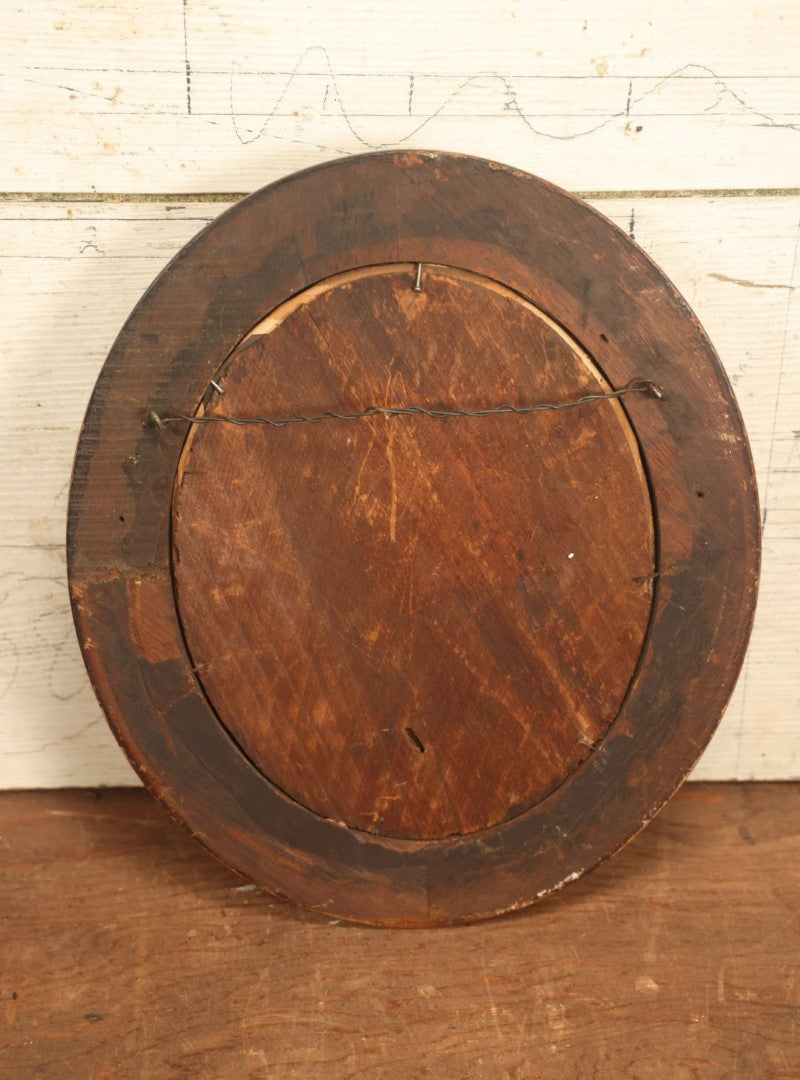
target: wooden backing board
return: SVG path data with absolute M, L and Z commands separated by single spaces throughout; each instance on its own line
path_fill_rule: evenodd
M 200 682 L 223 722 L 261 771 L 295 800 L 328 818 L 374 832 L 427 839 L 488 828 L 540 800 L 583 761 L 616 716 L 638 660 L 650 613 L 654 551 L 650 498 L 634 437 L 619 402 L 588 403 L 576 411 L 479 418 L 370 417 L 354 422 L 246 427 L 216 423 L 193 427 L 179 467 L 173 515 L 173 555 L 179 615 Z M 364 402 L 468 405 L 560 401 L 608 389 L 596 368 L 565 336 L 520 298 L 462 273 L 429 266 L 417 291 L 413 265 L 369 269 L 308 290 L 237 350 L 215 382 L 221 388 L 206 416 L 357 410 Z
M 464 921 L 530 902 L 575 878 L 625 842 L 674 791 L 711 735 L 738 671 L 752 615 L 758 558 L 758 518 L 751 463 L 735 401 L 708 341 L 680 298 L 635 245 L 586 206 L 526 174 L 476 159 L 431 153 L 367 155 L 307 171 L 245 200 L 189 245 L 147 294 L 122 332 L 97 385 L 78 454 L 71 498 L 69 557 L 73 606 L 87 665 L 113 728 L 145 781 L 215 853 L 260 883 L 310 906 L 364 921 L 406 925 Z M 421 453 L 458 479 L 446 486 L 462 500 L 490 480 L 477 505 L 502 511 L 477 522 L 469 564 L 487 592 L 445 581 L 417 655 L 390 647 L 377 664 L 419 686 L 439 710 L 390 694 L 382 700 L 353 662 L 359 636 L 379 624 L 393 584 L 381 574 L 386 530 L 343 508 L 354 487 L 341 439 L 373 437 L 390 468 L 376 511 L 398 543 L 397 478 Z M 359 421 L 359 435 L 336 426 L 277 429 L 266 468 L 251 430 L 208 425 L 186 445 L 187 424 L 158 427 L 148 417 L 204 411 L 219 404 L 210 382 L 225 366 L 234 405 L 294 411 L 333 406 L 325 395 L 383 390 L 398 356 L 405 392 L 425 396 L 413 373 L 437 370 L 460 333 L 472 358 L 496 344 L 488 385 L 460 375 L 446 387 L 455 398 L 488 390 L 562 398 L 570 369 L 579 373 L 576 391 L 650 378 L 664 395 L 594 404 L 588 428 L 580 428 L 585 411 L 529 420 L 547 433 L 550 458 L 534 453 L 515 417 L 439 422 L 424 418 Z M 410 279 L 394 269 L 321 291 L 319 324 L 304 305 L 235 352 L 266 315 L 307 288 L 363 266 L 431 265 L 428 298 L 441 304 L 415 337 Z M 527 523 L 515 498 L 528 482 L 533 519 L 554 469 L 568 470 L 547 501 L 545 559 L 508 560 Z M 474 723 L 435 684 L 440 668 L 455 688 L 459 662 L 502 706 Z M 388 593 L 375 609 L 347 604 L 349 640 L 341 647 L 341 611 L 363 563 L 352 551 L 366 552 Z M 470 539 L 466 518 L 413 514 L 434 530 L 425 546 L 448 551 Z M 286 665 L 300 654 L 307 670 L 333 675 L 310 710 Z M 479 749 L 492 720 L 508 709 L 513 679 L 518 733 L 501 731 L 497 759 Z M 259 538 L 251 565 L 224 562 L 238 527 L 250 520 Z M 528 384 L 527 348 L 535 322 L 546 364 Z M 297 461 L 310 462 L 317 489 L 305 505 L 296 479 Z M 331 575 L 316 573 L 320 548 L 347 553 Z M 590 507 L 600 461 L 607 483 L 605 515 Z M 569 543 L 557 565 L 553 559 L 570 532 L 588 545 L 582 569 Z M 300 589 L 272 586 L 273 565 L 291 568 Z M 379 370 L 386 326 L 394 326 L 401 344 Z M 302 374 L 288 379 L 275 355 L 303 358 Z M 582 693 L 592 704 L 591 733 L 578 732 Z M 574 449 L 586 430 L 596 442 L 594 461 Z M 367 687 L 360 725 L 350 729 L 354 697 Z M 534 659 L 545 669 L 563 668 L 555 680 L 533 679 Z M 335 348 L 321 350 L 327 304 Z M 320 600 L 324 618 L 292 622 Z M 407 806 L 389 806 L 402 786 L 411 786 Z M 374 738 L 391 711 L 388 739 Z M 522 588 L 524 616 L 510 616 Z M 256 695 L 270 696 L 270 708 L 255 709 Z M 408 632 L 394 625 L 394 642 L 408 641 Z M 266 607 L 243 602 L 268 595 Z M 281 634 L 277 611 L 291 621 Z M 487 782 L 474 783 L 478 762 Z

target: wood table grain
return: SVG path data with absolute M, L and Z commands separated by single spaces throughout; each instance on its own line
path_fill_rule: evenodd
M 141 790 L 10 792 L 0 794 L 0 1058 L 5 1079 L 214 1078 L 505 1078 L 517 1080 L 753 1077 L 792 1080 L 800 1076 L 800 784 L 694 784 L 687 785 L 646 832 L 593 875 L 526 912 L 477 925 L 445 930 L 375 930 L 336 922 L 267 897 L 212 860 Z

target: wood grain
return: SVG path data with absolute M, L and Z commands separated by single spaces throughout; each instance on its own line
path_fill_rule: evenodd
M 266 897 L 211 860 L 141 791 L 6 793 L 0 796 L 0 934 L 2 1004 L 0 1031 L 4 1073 L 11 1080 L 160 1080 L 370 1077 L 379 1080 L 451 1077 L 455 1080 L 728 1080 L 732 1077 L 793 1080 L 799 1075 L 800 785 L 704 784 L 685 788 L 639 841 L 567 893 L 528 911 L 486 924 L 440 931 L 376 931 L 340 924 Z
M 650 613 L 655 555 L 650 498 L 635 438 L 620 403 L 602 402 L 567 412 L 440 421 L 419 417 L 245 428 L 216 423 L 193 428 L 180 464 L 173 514 L 174 569 L 182 627 L 200 680 L 216 712 L 251 759 L 281 790 L 322 816 L 381 834 L 431 839 L 493 826 L 541 800 L 585 759 L 616 717 L 639 658 Z M 215 380 L 221 389 L 205 415 L 256 416 L 355 410 L 368 403 L 480 408 L 489 404 L 563 402 L 608 389 L 599 371 L 579 347 L 528 303 L 494 283 L 440 267 L 425 267 L 420 291 L 413 290 L 414 267 L 410 264 L 349 274 L 307 291 L 269 318 L 269 332 L 250 337 Z

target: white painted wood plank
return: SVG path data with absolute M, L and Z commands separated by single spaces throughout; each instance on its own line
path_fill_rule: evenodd
M 18 203 L 0 204 L 0 298 L 7 328 L 0 364 L 5 401 L 5 434 L 0 444 L 0 547 L 3 553 L 0 594 L 0 788 L 134 782 L 134 777 L 100 716 L 85 675 L 72 628 L 66 596 L 63 539 L 68 477 L 82 414 L 102 361 L 122 322 L 153 277 L 182 244 L 225 207 L 218 203 Z M 800 226 L 800 198 L 725 198 L 601 200 L 597 207 L 634 235 L 680 287 L 708 330 L 735 385 L 752 440 L 766 516 L 763 580 L 757 622 L 743 677 L 719 731 L 695 772 L 706 779 L 800 777 L 800 627 L 800 315 L 797 243 Z
M 384 147 L 421 146 L 480 154 L 537 172 L 573 190 L 611 190 L 797 187 L 800 160 L 800 21 L 795 0 L 774 0 L 758 5 L 742 0 L 664 0 L 637 6 L 626 0 L 549 4 L 507 0 L 482 6 L 457 0 L 322 0 L 307 6 L 288 0 L 190 0 L 186 3 L 46 0 L 4 11 L 0 61 L 5 152 L 0 163 L 0 189 L 19 191 L 248 191 L 287 173 L 333 156 Z

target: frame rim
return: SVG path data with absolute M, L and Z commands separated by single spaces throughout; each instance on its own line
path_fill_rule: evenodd
M 714 732 L 741 666 L 754 610 L 759 554 L 758 504 L 749 447 L 729 382 L 699 323 L 664 275 L 624 233 L 579 200 L 535 177 L 482 159 L 434 152 L 381 152 L 332 161 L 282 179 L 228 209 L 179 252 L 137 304 L 108 356 L 87 411 L 75 460 L 69 506 L 68 570 L 75 625 L 95 691 L 116 737 L 147 787 L 217 856 L 270 891 L 339 918 L 385 925 L 431 925 L 471 921 L 527 905 L 575 880 L 631 839 L 674 793 Z M 641 376 L 667 386 L 665 403 L 629 399 L 623 406 L 648 477 L 656 538 L 656 568 L 650 622 L 637 667 L 620 711 L 596 749 L 558 788 L 523 813 L 489 829 L 442 840 L 398 840 L 341 827 L 284 796 L 239 752 L 194 679 L 174 603 L 169 537 L 174 471 L 184 442 L 147 425 L 149 409 L 194 413 L 216 368 L 266 313 L 331 274 L 360 266 L 370 262 L 445 262 L 494 279 L 521 294 L 566 330 L 614 387 Z M 187 308 L 175 331 L 164 330 L 164 311 Z M 155 621 L 160 629 L 156 645 L 141 632 Z M 665 689 L 665 668 L 677 678 L 679 693 Z M 587 274 L 600 261 L 602 277 Z

